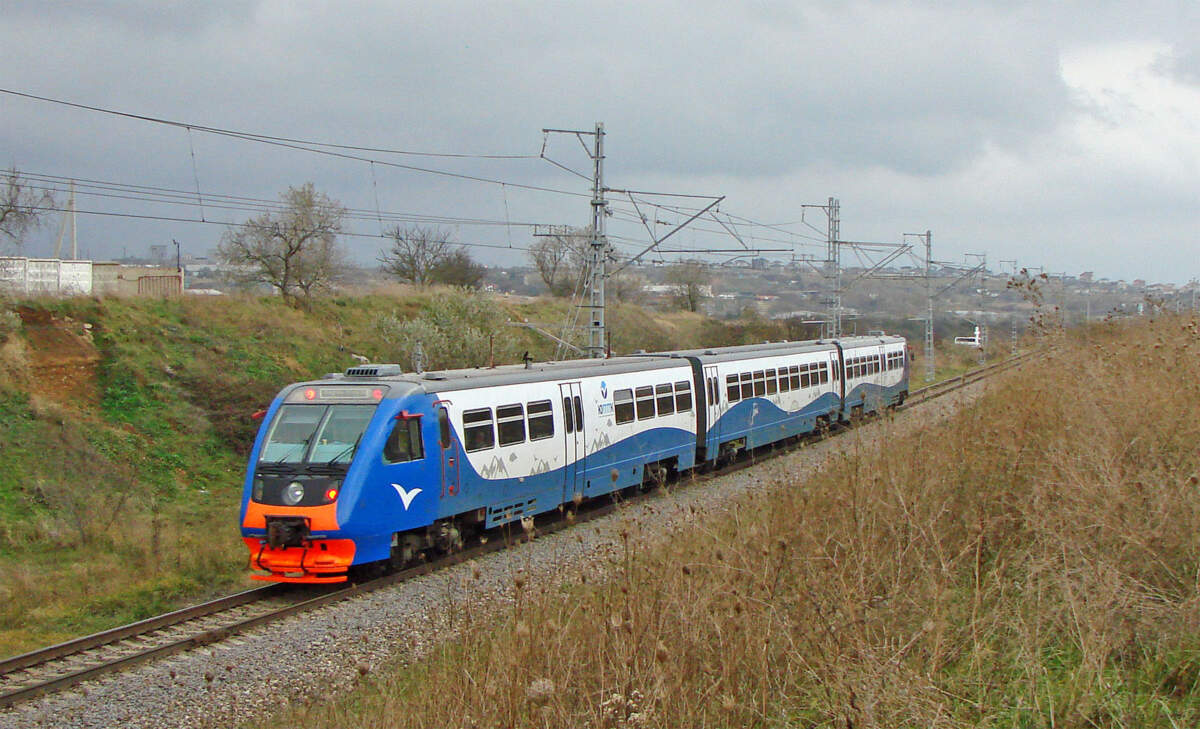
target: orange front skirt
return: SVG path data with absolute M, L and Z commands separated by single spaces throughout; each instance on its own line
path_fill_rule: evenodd
M 273 548 L 266 544 L 266 539 L 254 537 L 242 537 L 250 552 L 250 564 L 252 568 L 263 570 L 269 574 L 251 574 L 252 579 L 275 582 L 306 583 L 328 583 L 345 581 L 355 553 L 355 542 L 349 539 L 333 539 L 315 540 L 303 546 Z

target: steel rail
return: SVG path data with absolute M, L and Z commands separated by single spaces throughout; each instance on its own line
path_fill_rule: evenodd
M 55 662 L 86 660 L 88 652 L 111 648 L 119 651 L 123 643 L 145 638 L 155 631 L 179 627 L 275 597 L 286 597 L 301 590 L 295 585 L 274 584 L 231 595 L 0 661 L 0 709 L 112 672 L 219 641 L 261 625 L 375 591 L 530 540 L 581 523 L 604 517 L 624 506 L 657 495 L 657 489 L 641 493 L 624 493 L 618 498 L 585 502 L 567 517 L 565 509 L 535 517 L 531 532 L 513 530 L 511 523 L 501 528 L 500 538 L 490 538 L 466 549 L 366 582 L 327 592 L 271 611 L 190 632 L 186 637 L 168 639 L 159 645 L 139 647 L 132 653 L 114 658 L 101 657 L 90 665 L 54 671 Z M 1039 352 L 1028 352 L 912 391 L 904 409 L 933 400 L 1015 366 Z M 692 476 L 689 481 L 701 482 L 730 474 L 762 463 L 761 450 L 780 456 L 814 441 L 814 436 L 765 446 L 731 463 Z M 16 673 L 46 667 L 53 677 L 34 680 L 11 689 L 1 686 Z M 815 436 L 817 441 L 844 431 L 836 427 L 828 433 Z

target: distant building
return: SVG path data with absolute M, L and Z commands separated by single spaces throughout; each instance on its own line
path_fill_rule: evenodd
M 181 294 L 184 288 L 184 273 L 172 267 L 130 266 L 112 262 L 95 262 L 88 260 L 39 259 L 21 257 L 0 257 L 0 291 L 18 295 L 76 296 L 81 295 L 171 296 Z

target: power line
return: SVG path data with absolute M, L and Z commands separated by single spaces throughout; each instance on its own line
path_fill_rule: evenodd
M 377 164 L 395 168 L 487 184 L 504 185 L 527 190 L 579 197 L 591 197 L 586 193 L 502 180 L 372 158 L 349 154 L 348 151 L 372 151 L 372 148 L 297 140 L 285 137 L 276 137 L 165 119 L 81 104 L 0 88 L 1 93 L 62 105 L 70 107 L 189 130 L 203 131 L 211 134 L 354 161 Z M 503 157 L 537 159 L 536 155 Z M 399 150 L 387 150 L 391 153 L 403 153 Z M 476 155 L 459 155 L 463 157 L 480 157 Z M 437 156 L 452 156 L 439 153 Z
M 197 201 L 195 193 L 182 189 L 61 176 L 38 173 L 22 172 L 23 176 L 30 181 L 44 183 L 30 187 L 53 192 L 65 192 L 65 186 L 72 183 L 77 184 L 78 193 L 95 197 L 130 200 L 137 202 L 189 206 L 206 206 L 249 212 L 277 212 L 287 208 L 282 201 L 206 192 L 203 201 Z M 535 223 L 435 215 L 360 208 L 346 208 L 347 216 L 355 219 L 383 218 L 394 221 L 425 222 L 452 225 L 471 225 L 533 227 Z
M 39 207 L 39 209 L 51 212 L 74 212 L 80 214 L 132 219 L 201 224 L 210 225 L 219 225 L 229 227 L 241 227 L 245 226 L 261 228 L 267 228 L 248 221 L 240 223 L 229 221 L 222 221 L 174 216 L 129 213 L 109 211 L 73 209 L 54 206 Z M 453 244 L 476 248 L 529 251 L 528 247 L 511 246 L 498 244 L 471 242 L 455 240 Z M 339 236 L 376 239 L 386 238 L 388 236 L 372 233 L 361 233 L 353 231 L 343 231 L 338 233 Z
M 0 89 L 1 93 L 73 108 L 159 124 L 253 140 L 281 142 L 355 151 L 438 158 L 495 159 L 538 159 L 539 155 L 449 153 L 406 150 L 315 141 L 227 129 L 138 114 L 62 100 L 8 89 Z

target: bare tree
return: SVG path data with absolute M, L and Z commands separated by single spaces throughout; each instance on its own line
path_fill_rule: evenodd
M 3 173 L 0 180 L 0 240 L 17 253 L 21 253 L 25 234 L 41 224 L 43 215 L 56 204 L 51 192 L 34 188 L 30 182 L 22 178 L 15 168 L 10 168 L 7 172 Z
M 398 225 L 384 232 L 386 236 L 392 239 L 391 247 L 378 258 L 383 270 L 404 282 L 412 283 L 418 286 L 426 286 L 436 282 L 436 272 L 452 254 L 461 249 L 452 242 L 450 232 L 436 227 L 414 226 L 403 228 Z
M 317 191 L 311 182 L 299 187 L 291 187 L 280 196 L 284 206 L 281 211 L 265 213 L 225 232 L 217 248 L 218 256 L 223 262 L 245 268 L 243 280 L 268 284 L 293 304 L 329 287 L 344 273 L 346 253 L 336 238 L 343 230 L 344 207 L 340 203 Z
M 543 281 L 553 296 L 570 296 L 576 289 L 589 260 L 591 237 L 590 227 L 573 229 L 563 235 L 541 236 L 530 247 L 530 255 Z
M 668 269 L 664 278 L 665 282 L 673 286 L 676 300 L 681 308 L 694 312 L 698 311 L 704 298 L 711 296 L 711 276 L 707 267 L 702 263 L 695 261 L 686 261 L 675 265 Z

